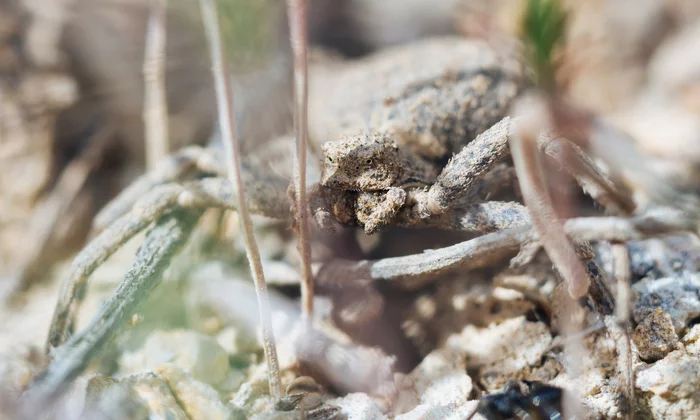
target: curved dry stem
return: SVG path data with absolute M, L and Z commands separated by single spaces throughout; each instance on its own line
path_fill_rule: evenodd
M 260 256 L 254 235 L 252 223 L 246 204 L 245 193 L 240 160 L 240 146 L 235 133 L 233 109 L 233 93 L 231 89 L 230 77 L 227 71 L 223 52 L 216 5 L 213 0 L 200 0 L 200 8 L 212 59 L 212 69 L 216 93 L 219 124 L 227 159 L 226 160 L 229 178 L 238 191 L 238 209 L 242 222 L 244 240 L 248 258 L 256 287 L 262 328 L 263 344 L 268 370 L 268 378 L 271 395 L 276 398 L 281 398 L 282 390 L 279 374 L 279 366 L 271 319 L 271 311 L 263 269 Z
M 313 309 L 313 296 L 314 292 L 311 265 L 311 259 L 306 182 L 306 167 L 308 124 L 308 65 L 307 61 L 308 51 L 307 16 L 306 10 L 307 6 L 306 0 L 287 0 L 287 5 L 290 30 L 290 38 L 294 57 L 295 105 L 294 121 L 296 137 L 295 176 L 296 210 L 297 214 L 299 245 L 299 251 L 301 255 L 302 281 L 301 288 L 302 310 L 302 316 L 308 319 L 312 319 Z
M 631 298 L 631 273 L 629 252 L 627 246 L 621 243 L 614 243 L 611 250 L 613 261 L 613 271 L 616 282 L 617 292 L 617 303 L 615 319 L 610 328 L 618 334 L 612 334 L 616 341 L 619 360 L 618 368 L 622 377 L 628 415 L 628 419 L 633 417 L 634 386 L 635 380 L 631 336 L 631 327 L 629 322 L 631 314 L 630 302 Z
M 521 188 L 523 199 L 529 211 L 533 225 L 538 232 L 543 245 L 550 258 L 568 285 L 569 292 L 573 298 L 580 298 L 587 293 L 589 281 L 584 269 L 567 237 L 556 213 L 545 183 L 539 162 L 539 152 L 537 147 L 536 138 L 544 125 L 535 114 L 538 110 L 529 110 L 530 114 L 518 121 L 510 140 L 511 152 Z
M 229 180 L 221 178 L 207 178 L 182 185 L 178 184 L 159 185 L 134 204 L 132 209 L 113 223 L 86 246 L 74 259 L 61 287 L 60 295 L 53 318 L 46 347 L 47 352 L 63 343 L 71 331 L 86 289 L 88 280 L 92 273 L 126 242 L 147 227 L 159 217 L 176 208 L 195 209 L 220 208 L 230 210 L 237 210 L 240 204 L 239 197 Z M 273 218 L 288 218 L 288 202 L 283 191 L 283 180 L 276 178 L 259 178 L 249 176 L 246 183 L 253 193 L 246 197 L 253 213 Z

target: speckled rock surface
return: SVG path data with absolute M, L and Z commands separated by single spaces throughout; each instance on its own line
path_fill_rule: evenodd
M 682 276 L 657 279 L 645 279 L 635 284 L 633 288 L 637 296 L 633 308 L 633 314 L 636 322 L 640 323 L 658 307 L 670 316 L 677 333 L 681 333 L 688 325 L 690 321 L 700 316 L 700 277 L 695 273 Z
M 382 412 L 380 408 L 370 397 L 363 393 L 352 393 L 354 394 L 349 394 L 344 397 L 331 400 L 327 403 L 340 407 L 342 415 L 346 416 L 347 420 L 381 420 L 388 419 L 388 416 Z
M 634 331 L 633 340 L 638 349 L 640 357 L 647 362 L 651 362 L 659 360 L 663 358 L 674 349 L 678 340 L 678 336 L 675 331 L 671 317 L 661 309 L 657 308 L 640 323 Z
M 664 358 L 645 369 L 640 369 L 637 373 L 636 386 L 640 393 L 638 397 L 649 409 L 653 418 L 658 419 L 673 419 L 697 418 L 700 413 L 700 358 L 677 349 Z
M 472 381 L 466 371 L 466 357 L 464 353 L 449 347 L 449 341 L 446 347 L 435 351 L 424 358 L 420 365 L 415 368 L 409 376 L 413 383 L 413 386 L 421 404 L 429 404 L 433 406 L 456 406 L 467 402 L 472 390 Z

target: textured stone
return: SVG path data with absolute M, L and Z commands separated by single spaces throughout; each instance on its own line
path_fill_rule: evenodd
M 658 307 L 670 315 L 676 332 L 680 333 L 688 326 L 689 322 L 700 316 L 700 277 L 694 274 L 685 276 L 643 280 L 632 286 L 637 296 L 633 309 L 634 320 L 639 324 Z
M 671 317 L 660 308 L 657 308 L 638 325 L 634 332 L 633 339 L 639 351 L 639 357 L 648 362 L 653 362 L 664 358 L 667 354 L 673 350 L 678 342 L 678 336 L 675 331 Z
M 342 398 L 333 399 L 328 401 L 328 404 L 340 407 L 341 409 L 341 414 L 344 415 L 347 420 L 378 420 L 389 419 L 380 409 L 377 405 L 370 397 L 363 393 L 352 393 L 354 394 L 349 394 Z
M 653 418 L 658 419 L 681 418 L 685 419 L 700 418 L 700 358 L 690 355 L 680 350 L 676 350 L 663 359 L 647 369 L 638 372 L 636 378 L 636 388 L 643 393 L 640 397 L 646 397 L 646 402 Z

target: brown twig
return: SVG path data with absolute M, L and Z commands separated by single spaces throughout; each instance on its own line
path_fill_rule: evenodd
M 166 0 L 150 0 L 150 12 L 147 29 L 145 55 L 143 67 L 144 79 L 144 104 L 143 117 L 144 121 L 147 163 L 149 169 L 154 168 L 159 160 L 165 157 L 169 152 L 167 95 L 165 85 L 165 71 L 166 31 Z
M 631 420 L 634 416 L 634 378 L 633 359 L 631 337 L 631 327 L 629 322 L 631 314 L 630 302 L 631 300 L 631 292 L 630 287 L 631 275 L 629 253 L 626 245 L 621 243 L 612 244 L 613 271 L 616 282 L 617 290 L 617 300 L 615 322 L 620 331 L 622 338 L 615 340 L 621 344 L 617 345 L 619 356 L 619 369 L 623 379 L 627 411 L 627 418 Z
M 517 123 L 510 140 L 511 152 L 524 200 L 529 212 L 533 225 L 538 232 L 545 250 L 567 283 L 572 298 L 580 298 L 587 293 L 589 282 L 584 269 L 566 235 L 556 213 L 542 173 L 536 140 L 542 130 L 547 127 L 547 122 L 542 120 L 546 114 L 546 109 L 536 103 L 522 104 L 522 108 L 530 107 Z
M 309 233 L 309 225 L 306 184 L 306 157 L 308 126 L 308 65 L 307 61 L 308 51 L 307 16 L 306 10 L 307 6 L 307 0 L 287 0 L 287 5 L 290 30 L 290 37 L 294 58 L 294 78 L 295 106 L 294 123 L 296 136 L 295 183 L 297 221 L 298 225 L 299 250 L 301 257 L 302 281 L 301 286 L 302 316 L 307 319 L 311 319 L 313 312 L 313 304 L 314 288 L 311 267 L 311 255 Z
M 245 197 L 245 189 L 241 172 L 240 147 L 234 125 L 233 102 L 233 93 L 231 89 L 230 76 L 227 71 L 219 26 L 217 9 L 214 0 L 200 0 L 200 7 L 213 65 L 212 69 L 215 85 L 217 101 L 219 125 L 227 158 L 228 176 L 238 192 L 238 210 L 242 223 L 244 240 L 248 258 L 256 287 L 263 337 L 263 346 L 267 362 L 269 387 L 271 395 L 276 398 L 281 398 L 282 390 L 279 373 L 279 366 L 274 336 L 272 329 L 271 310 L 261 259 L 254 235 L 252 222 L 249 214 Z

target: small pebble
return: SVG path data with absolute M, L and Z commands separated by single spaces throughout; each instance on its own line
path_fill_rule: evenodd
M 674 328 L 671 316 L 660 308 L 657 308 L 638 325 L 634 332 L 633 339 L 639 351 L 640 358 L 647 362 L 654 362 L 664 358 L 669 353 L 674 350 L 679 339 Z

